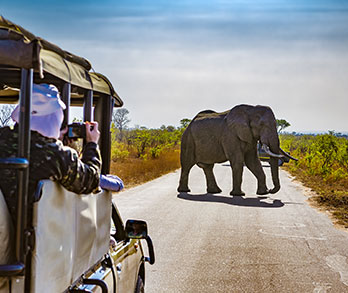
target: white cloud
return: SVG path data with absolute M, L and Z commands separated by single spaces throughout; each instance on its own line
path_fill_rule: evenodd
M 284 118 L 292 124 L 291 130 L 324 130 L 348 131 L 348 118 L 346 114 L 348 85 L 346 78 L 348 74 L 348 10 L 343 1 L 315 0 L 302 1 L 274 0 L 252 1 L 215 1 L 146 1 L 137 1 L 133 5 L 128 1 L 120 1 L 118 5 L 105 1 L 100 4 L 70 7 L 63 19 L 54 9 L 47 13 L 44 8 L 35 18 L 37 7 L 31 8 L 31 16 L 25 11 L 10 10 L 22 21 L 25 28 L 27 23 L 36 35 L 45 37 L 65 49 L 89 59 L 96 70 L 108 76 L 130 111 L 132 123 L 152 127 L 158 127 L 163 124 L 179 125 L 180 119 L 193 117 L 199 110 L 210 109 L 222 111 L 241 103 L 270 105 L 278 118 Z M 78 7 L 81 13 L 76 14 Z

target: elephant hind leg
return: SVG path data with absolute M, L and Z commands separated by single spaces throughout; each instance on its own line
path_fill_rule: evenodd
M 195 158 L 195 149 L 193 139 L 191 134 L 189 130 L 187 128 L 186 130 L 183 134 L 181 144 L 180 163 L 181 161 L 181 174 L 178 188 L 177 189 L 178 192 L 190 192 L 190 190 L 188 186 L 188 181 L 189 173 L 191 169 L 195 164 L 196 163 Z
M 178 192 L 190 192 L 190 190 L 188 186 L 188 181 L 189 173 L 194 164 L 195 163 L 188 163 L 190 164 L 185 163 L 183 165 L 182 163 L 181 174 L 178 188 L 177 189 Z
M 217 184 L 213 171 L 214 164 L 205 164 L 199 163 L 198 166 L 202 168 L 205 174 L 207 187 L 207 193 L 213 193 L 211 194 L 217 193 L 221 193 L 222 191 Z

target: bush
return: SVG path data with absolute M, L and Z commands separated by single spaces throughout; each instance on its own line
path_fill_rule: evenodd
M 125 145 L 116 141 L 114 141 L 112 142 L 111 153 L 111 157 L 112 161 L 116 162 L 117 161 L 124 161 L 129 155 L 130 154 Z
M 332 131 L 327 134 L 312 136 L 306 135 L 302 136 L 286 135 L 280 135 L 281 146 L 285 151 L 290 151 L 292 155 L 299 158 L 299 162 L 291 162 L 290 169 L 294 171 L 298 169 L 303 169 L 310 175 L 321 175 L 323 179 L 327 180 L 348 179 L 348 140 L 343 137 L 337 137 Z
M 337 137 L 332 131 L 327 134 L 312 136 L 306 135 L 302 136 L 286 135 L 280 135 L 281 146 L 285 151 L 290 151 L 293 156 L 299 158 L 298 162 L 291 161 L 286 168 L 306 185 L 312 188 L 318 195 L 314 199 L 320 204 L 325 206 L 329 209 L 333 211 L 333 215 L 338 219 L 338 223 L 348 227 L 348 140 L 343 137 Z
M 144 127 L 140 127 L 133 129 L 123 129 L 122 139 L 119 134 L 119 130 L 115 128 L 112 129 L 112 140 L 111 156 L 112 160 L 111 169 L 112 173 L 120 176 L 124 181 L 127 186 L 138 184 L 148 181 L 179 168 L 180 166 L 180 153 L 179 151 L 181 136 L 185 128 L 183 127 L 176 128 L 173 126 L 163 126 L 158 129 L 148 129 Z

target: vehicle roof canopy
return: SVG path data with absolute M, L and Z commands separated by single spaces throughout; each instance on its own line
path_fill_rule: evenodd
M 36 36 L 23 28 L 0 16 L 0 97 L 7 99 L 10 103 L 16 96 L 18 99 L 18 91 L 14 90 L 20 88 L 20 68 L 34 69 L 34 82 L 40 83 L 41 82 L 51 83 L 60 86 L 66 82 L 72 85 L 72 93 L 71 97 L 72 105 L 77 104 L 81 104 L 76 101 L 82 98 L 85 90 L 93 90 L 94 96 L 98 98 L 98 94 L 112 96 L 115 101 L 115 106 L 122 106 L 123 102 L 114 89 L 110 81 L 103 75 L 99 73 L 91 72 L 92 66 L 90 62 L 84 58 L 78 56 L 64 50 L 54 44 Z

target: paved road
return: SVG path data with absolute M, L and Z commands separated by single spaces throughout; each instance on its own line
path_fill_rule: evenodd
M 302 187 L 293 181 L 286 172 L 280 171 L 282 188 L 277 194 L 266 197 L 256 196 L 256 178 L 245 168 L 243 187 L 246 197 L 231 197 L 229 193 L 231 189 L 231 170 L 227 164 L 215 165 L 215 174 L 223 194 L 215 195 L 206 194 L 203 173 L 199 168 L 193 168 L 190 175 L 190 186 L 192 193 L 179 195 L 176 191 L 179 177 L 179 171 L 167 175 L 148 183 L 116 195 L 119 209 L 123 218 L 134 218 L 147 220 L 149 227 L 149 232 L 155 245 L 157 259 L 154 266 L 147 265 L 146 292 L 336 292 L 348 292 L 348 233 L 335 228 L 325 213 L 319 212 L 308 205 Z M 265 164 L 264 169 L 270 181 L 270 170 Z

